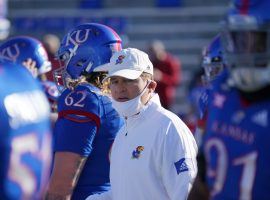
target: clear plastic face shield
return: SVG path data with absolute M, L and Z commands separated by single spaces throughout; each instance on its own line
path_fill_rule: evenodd
M 72 58 L 72 57 L 76 55 L 76 52 L 79 46 L 80 45 L 75 45 L 73 49 L 69 49 L 63 53 L 57 56 L 58 59 L 60 64 L 60 68 L 56 69 L 53 73 L 54 77 L 54 80 L 60 93 L 62 93 L 64 89 L 68 88 L 71 89 L 75 87 L 78 83 L 81 80 L 77 79 L 72 79 L 70 75 L 68 74 L 66 69 L 70 62 Z
M 224 55 L 227 64 L 228 64 L 231 76 L 231 84 L 244 91 L 250 92 L 258 90 L 270 84 L 270 31 L 269 26 L 259 26 L 256 22 L 254 18 L 250 18 L 250 16 L 244 16 L 243 15 L 244 19 L 234 19 L 237 21 L 228 21 L 233 23 L 223 32 L 222 37 L 223 37 Z

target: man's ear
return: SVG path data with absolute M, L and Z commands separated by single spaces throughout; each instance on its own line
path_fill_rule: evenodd
M 155 91 L 157 84 L 154 80 L 151 80 L 150 84 L 148 85 L 149 91 L 149 92 L 153 93 Z

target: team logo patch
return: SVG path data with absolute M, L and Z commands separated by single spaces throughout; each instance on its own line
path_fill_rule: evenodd
M 143 146 L 139 146 L 136 148 L 137 149 L 133 151 L 132 154 L 132 158 L 134 159 L 138 159 L 140 157 L 141 153 L 144 149 L 144 147 Z
M 185 161 L 185 158 L 181 158 L 180 160 L 174 163 L 176 170 L 177 174 L 182 173 L 180 172 L 188 171 L 188 169 L 187 165 Z
M 257 124 L 263 127 L 267 127 L 268 125 L 268 114 L 267 110 L 265 110 L 257 112 L 252 118 L 252 121 Z
M 126 57 L 124 55 L 120 55 L 117 59 L 115 64 L 118 65 L 116 64 L 120 64 L 124 61 L 122 60 Z

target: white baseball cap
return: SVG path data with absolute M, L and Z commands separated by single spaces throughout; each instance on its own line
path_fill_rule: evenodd
M 147 54 L 146 53 L 135 48 L 126 48 L 128 49 L 123 49 L 120 51 L 114 53 L 110 60 L 110 63 L 102 65 L 94 69 L 95 72 L 103 71 L 107 71 L 108 73 L 107 79 L 108 78 L 114 76 L 118 76 L 133 80 L 139 78 L 140 75 L 144 72 L 148 73 L 153 75 L 153 65 L 150 60 Z

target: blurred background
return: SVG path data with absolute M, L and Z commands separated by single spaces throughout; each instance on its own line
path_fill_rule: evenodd
M 132 0 L 0 0 L 0 42 L 7 37 L 24 34 L 38 38 L 45 43 L 49 52 L 53 55 L 58 47 L 59 39 L 71 28 L 83 22 L 97 22 L 105 24 L 115 29 L 122 37 L 125 47 L 134 47 L 148 52 L 150 42 L 157 40 L 163 44 L 163 48 L 177 59 L 180 65 L 174 100 L 170 106 L 171 110 L 180 115 L 185 115 L 192 110 L 190 94 L 200 73 L 200 69 L 201 53 L 203 46 L 207 45 L 211 40 L 220 30 L 220 23 L 229 5 L 229 0 Z

